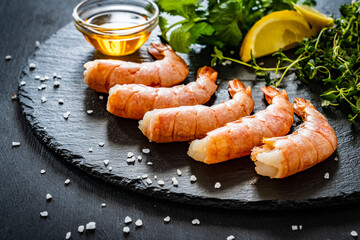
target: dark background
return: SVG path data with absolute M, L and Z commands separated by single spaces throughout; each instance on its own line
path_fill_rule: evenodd
M 30 1 L 20 0 L 0 0 L 0 80 L 1 84 L 0 125 L 1 136 L 0 141 L 0 239 L 64 239 L 67 232 L 72 231 L 72 239 L 223 239 L 232 234 L 238 239 L 353 239 L 349 233 L 353 230 L 360 232 L 360 204 L 355 204 L 319 209 L 275 211 L 238 211 L 186 205 L 148 197 L 113 186 L 92 177 L 58 159 L 35 136 L 23 118 L 18 102 L 10 99 L 13 93 L 17 93 L 18 81 L 26 61 L 34 52 L 36 40 L 43 42 L 63 26 L 71 21 L 72 8 L 79 2 L 74 0 L 34 0 Z M 318 1 L 319 8 L 330 14 L 343 1 Z M 80 234 L 76 231 L 79 225 L 84 225 L 91 221 L 96 221 L 96 231 Z M 128 215 L 134 220 L 129 226 L 131 231 L 129 235 L 123 235 L 124 219 Z M 142 228 L 136 228 L 134 223 L 138 218 L 144 222 Z M 202 224 L 196 226 L 190 224 L 193 218 L 198 218 Z M 21 147 L 12 148 L 11 141 L 20 141 Z M 49 217 L 40 218 L 40 211 L 49 211 Z M 292 231 L 291 225 L 302 225 L 302 230 Z M 162 219 L 167 216 L 171 216 L 171 222 L 166 225 Z M 54 198 L 48 203 L 45 198 L 48 192 Z M 64 182 L 67 178 L 71 179 L 70 185 L 65 187 Z M 5 55 L 12 55 L 12 61 L 5 61 Z M 45 169 L 46 173 L 41 176 L 40 169 Z M 106 203 L 106 207 L 102 208 L 100 203 Z

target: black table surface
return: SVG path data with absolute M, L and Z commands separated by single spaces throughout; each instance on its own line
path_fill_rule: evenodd
M 231 234 L 237 239 L 353 239 L 349 233 L 354 230 L 360 232 L 360 203 L 326 208 L 276 211 L 237 211 L 180 204 L 145 196 L 113 186 L 93 177 L 58 159 L 34 134 L 24 120 L 17 101 L 11 99 L 12 94 L 17 93 L 19 80 L 25 63 L 35 50 L 35 41 L 43 42 L 63 26 L 71 21 L 72 8 L 79 2 L 74 0 L 31 0 L 1 0 L 0 5 L 0 80 L 2 87 L 0 91 L 1 101 L 0 108 L 1 130 L 0 147 L 0 239 L 64 239 L 67 232 L 71 232 L 71 239 L 225 239 Z M 77 230 L 79 225 L 84 225 L 91 221 L 96 222 L 96 230 L 79 234 Z M 124 219 L 128 215 L 134 220 L 131 224 L 125 225 Z M 41 211 L 48 211 L 49 215 L 46 219 L 40 217 Z M 130 234 L 123 235 L 124 226 L 130 226 Z M 136 227 L 134 223 L 139 218 L 143 223 L 143 227 Z M 196 218 L 200 220 L 200 225 L 192 225 L 191 221 Z M 302 230 L 292 231 L 293 225 L 302 226 Z M 52 201 L 46 201 L 46 193 L 52 194 Z M 22 143 L 19 147 L 12 147 L 13 141 Z M 170 223 L 163 222 L 166 215 L 171 217 Z M 13 56 L 9 62 L 4 59 L 7 55 Z M 68 186 L 63 183 L 67 179 L 72 180 Z M 45 170 L 45 174 L 40 173 L 41 168 Z M 107 207 L 101 207 L 102 202 Z M 343 1 L 336 1 L 338 5 Z

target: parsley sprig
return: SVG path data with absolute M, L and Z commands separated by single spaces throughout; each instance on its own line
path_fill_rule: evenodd
M 258 65 L 254 57 L 252 57 L 252 63 L 245 63 L 241 61 L 223 56 L 222 52 L 216 48 L 212 57 L 212 65 L 218 61 L 229 60 L 254 69 L 256 74 L 261 77 L 264 77 L 267 84 L 278 87 L 288 72 L 294 70 L 298 80 L 308 84 L 315 82 L 322 82 L 327 89 L 320 97 L 323 98 L 322 105 L 324 107 L 346 105 L 351 109 L 352 113 L 348 115 L 348 119 L 353 123 L 360 114 L 360 32 L 360 1 L 354 1 L 350 4 L 345 4 L 341 6 L 340 11 L 342 16 L 338 19 L 335 19 L 335 23 L 334 27 L 322 29 L 320 33 L 313 39 L 309 39 L 305 38 L 300 44 L 296 52 L 297 58 L 293 60 L 280 50 L 272 55 L 278 57 L 278 62 L 276 68 L 264 68 Z M 270 71 L 275 71 L 275 75 L 274 80 L 270 78 Z M 283 71 L 280 78 L 276 79 L 278 71 Z

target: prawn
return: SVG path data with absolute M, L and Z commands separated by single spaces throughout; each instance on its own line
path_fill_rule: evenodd
M 197 80 L 186 85 L 180 85 L 169 88 L 160 87 L 158 88 L 151 87 L 139 84 L 134 84 L 116 85 L 110 89 L 107 105 L 107 110 L 111 113 L 119 117 L 135 119 L 139 120 L 142 119 L 145 113 L 154 109 L 166 108 L 202 104 L 208 101 L 217 89 L 217 86 L 215 82 L 217 78 L 217 73 L 214 69 L 205 66 L 199 69 L 197 75 Z
M 269 178 L 283 178 L 304 170 L 309 168 L 318 163 L 328 158 L 337 148 L 337 136 L 325 117 L 319 112 L 315 108 L 310 102 L 301 98 L 295 98 L 295 113 L 303 118 L 304 122 L 300 126 L 298 130 L 287 136 L 275 138 L 267 138 L 263 139 L 264 146 L 254 148 L 251 154 L 251 158 L 255 163 L 255 169 L 258 174 L 271 177 Z
M 148 47 L 148 52 L 157 59 L 157 61 L 151 62 L 138 63 L 115 60 L 105 60 L 103 59 L 91 61 L 84 64 L 85 69 L 84 74 L 84 81 L 88 86 L 96 91 L 101 92 L 108 93 L 109 89 L 117 84 L 129 84 L 134 83 L 143 84 L 149 86 L 154 86 L 167 87 L 175 85 L 183 81 L 189 75 L 189 70 L 186 62 L 173 51 L 170 46 L 160 43 L 151 43 L 151 47 Z
M 256 146 L 261 145 L 263 137 L 267 137 L 282 136 L 288 133 L 293 123 L 293 105 L 289 102 L 287 93 L 283 89 L 281 93 L 274 88 L 268 86 L 262 88 L 266 99 L 270 105 L 265 109 L 251 116 L 243 117 L 236 121 L 228 123 L 224 126 L 209 132 L 207 134 L 205 138 L 191 142 L 188 152 L 189 156 L 196 160 L 209 164 L 217 163 L 248 155 L 251 153 L 251 149 Z
M 254 101 L 251 97 L 251 87 L 246 88 L 240 81 L 234 79 L 228 83 L 229 85 L 229 92 L 233 99 L 227 101 L 211 107 L 203 106 L 205 105 L 185 106 L 175 107 L 173 108 L 157 109 L 147 112 L 144 116 L 143 120 L 139 121 L 139 128 L 148 139 L 159 143 L 179 141 L 187 141 L 204 137 L 207 132 L 220 127 L 224 125 L 228 122 L 235 121 L 241 117 L 250 115 L 254 106 Z

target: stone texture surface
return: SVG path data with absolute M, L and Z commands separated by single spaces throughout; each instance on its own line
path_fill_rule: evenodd
M 20 81 L 25 81 L 26 85 L 19 87 L 19 97 L 23 114 L 30 126 L 43 143 L 56 153 L 64 160 L 94 176 L 116 185 L 148 195 L 180 202 L 198 205 L 204 205 L 229 208 L 256 209 L 269 209 L 311 207 L 334 205 L 360 200 L 359 169 L 360 128 L 346 121 L 346 111 L 320 108 L 319 93 L 323 90 L 318 86 L 314 85 L 307 87 L 295 80 L 293 74 L 286 78 L 283 85 L 292 101 L 296 96 L 308 99 L 326 116 L 336 132 L 339 141 L 338 150 L 327 160 L 308 170 L 282 180 L 272 180 L 256 175 L 253 164 L 248 156 L 220 164 L 208 166 L 194 161 L 186 154 L 188 143 L 176 143 L 162 144 L 150 143 L 137 128 L 138 121 L 114 117 L 105 110 L 107 95 L 98 93 L 87 87 L 83 80 L 83 64 L 92 59 L 105 57 L 94 50 L 71 23 L 60 30 L 41 46 L 29 60 L 23 71 Z M 219 88 L 208 104 L 215 104 L 228 99 L 227 81 L 236 78 L 253 87 L 253 97 L 255 101 L 254 113 L 267 107 L 260 88 L 264 85 L 263 81 L 255 78 L 251 70 L 233 64 L 225 67 L 220 65 L 215 69 L 219 71 Z M 190 67 L 190 73 L 186 82 L 194 80 L 197 68 L 209 64 L 211 49 L 196 48 L 188 55 L 182 55 Z M 140 62 L 153 60 L 148 54 L 145 45 L 137 53 L 120 59 Z M 136 160 L 134 164 L 127 164 L 127 152 L 132 152 L 137 156 L 142 156 L 142 162 Z M 53 87 L 54 80 L 52 76 L 54 72 L 62 76 L 59 89 Z M 149 186 L 145 180 L 137 178 L 147 173 L 153 183 Z M 35 80 L 35 75 L 49 76 L 49 80 L 42 82 Z M 176 177 L 180 183 L 175 188 L 171 182 L 171 177 Z M 150 41 L 158 41 L 157 32 L 153 32 Z M 198 180 L 194 183 L 190 182 L 190 175 L 195 175 Z M 34 63 L 38 66 L 33 70 L 29 69 L 29 63 Z M 221 189 L 213 188 L 216 181 L 221 183 Z M 142 148 L 150 148 L 150 154 L 142 153 Z M 161 187 L 157 184 L 157 180 L 164 180 L 165 185 Z M 66 121 L 63 116 L 68 111 L 72 112 Z M 38 88 L 42 83 L 47 87 L 39 92 Z M 271 59 L 264 59 L 265 64 L 273 64 Z M 297 118 L 294 124 L 294 128 L 302 122 Z M 176 169 L 183 171 L 182 176 L 177 176 Z M 323 175 L 328 172 L 331 177 L 327 180 Z M 110 161 L 108 167 L 102 162 L 107 159 Z M 61 105 L 57 102 L 60 98 L 65 102 Z M 87 110 L 94 110 L 92 114 L 87 114 Z M 42 96 L 46 98 L 46 103 L 41 101 Z M 104 143 L 103 147 L 98 146 L 100 142 Z M 105 96 L 102 101 L 98 96 Z M 91 153 L 88 148 L 94 148 Z M 340 161 L 334 161 L 335 156 Z M 146 162 L 153 162 L 151 166 Z

